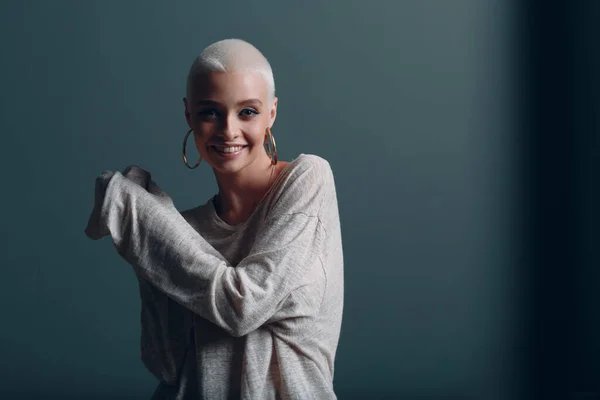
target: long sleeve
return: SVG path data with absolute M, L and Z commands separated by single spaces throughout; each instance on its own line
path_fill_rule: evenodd
M 324 231 L 319 218 L 319 211 L 328 191 L 320 171 L 310 166 L 299 172 L 288 190 L 283 192 L 275 201 L 263 229 L 256 238 L 251 253 L 237 265 L 232 267 L 205 239 L 189 225 L 167 197 L 154 195 L 117 172 L 108 181 L 98 221 L 101 231 L 108 231 L 120 253 L 135 269 L 136 273 L 178 302 L 195 313 L 221 327 L 234 336 L 242 336 L 258 328 L 274 315 L 287 297 L 297 289 L 325 279 L 319 257 Z
M 147 281 L 138 275 L 138 279 L 141 305 L 141 311 L 140 315 L 141 329 L 140 348 L 142 361 L 146 367 L 157 379 L 168 384 L 175 385 L 181 373 L 186 351 L 195 351 L 190 346 L 193 322 L 191 311 L 174 301 Z

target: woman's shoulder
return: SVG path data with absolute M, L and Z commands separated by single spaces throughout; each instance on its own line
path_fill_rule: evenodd
M 312 154 L 305 154 L 303 153 L 298 156 L 286 166 L 289 175 L 296 177 L 307 174 L 314 175 L 313 178 L 323 178 L 332 173 L 331 167 L 328 161 L 324 158 L 320 156 Z
M 309 196 L 311 191 L 323 186 L 329 185 L 333 183 L 333 175 L 330 164 L 327 160 L 320 156 L 312 154 L 304 154 L 302 153 L 293 160 L 288 163 L 283 169 L 276 185 L 278 191 L 292 191 L 302 193 Z
M 328 168 L 330 167 L 329 163 L 326 159 L 321 156 L 313 154 L 308 154 L 302 153 L 293 161 L 297 161 L 300 164 L 310 164 L 316 167 L 321 168 Z
M 322 157 L 312 154 L 301 154 L 285 167 L 274 186 L 270 200 L 271 205 L 287 212 L 291 210 L 308 214 L 312 214 L 317 213 L 321 210 L 323 202 L 331 198 L 335 191 L 335 186 L 333 182 L 333 175 L 329 162 Z

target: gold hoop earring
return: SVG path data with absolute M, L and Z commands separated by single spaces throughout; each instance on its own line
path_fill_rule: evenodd
M 193 169 L 194 169 L 199 166 L 202 160 L 202 157 L 200 156 L 198 161 L 194 167 L 190 166 L 188 163 L 186 155 L 186 146 L 187 140 L 189 136 L 193 131 L 191 128 L 187 133 L 184 139 L 183 146 L 182 155 L 183 157 L 183 161 L 188 168 Z
M 266 130 L 265 142 L 264 143 L 265 149 L 268 155 L 270 156 L 272 165 L 276 165 L 278 161 L 276 145 L 274 137 L 269 127 L 267 127 Z

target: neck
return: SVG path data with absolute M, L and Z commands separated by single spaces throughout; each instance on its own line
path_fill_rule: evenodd
M 271 165 L 270 157 L 262 157 L 235 174 L 222 174 L 217 171 L 214 171 L 219 190 L 216 205 L 217 211 L 220 216 L 225 219 L 235 220 L 239 219 L 243 220 L 249 216 L 268 190 L 275 175 L 275 166 Z

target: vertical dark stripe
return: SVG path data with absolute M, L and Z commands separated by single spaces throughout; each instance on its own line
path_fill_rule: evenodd
M 600 2 L 590 0 L 575 2 L 575 21 L 574 30 L 575 36 L 573 62 L 575 72 L 574 89 L 574 127 L 577 151 L 576 168 L 577 179 L 576 189 L 576 219 L 578 234 L 576 238 L 576 264 L 575 297 L 577 306 L 575 315 L 573 361 L 570 370 L 570 380 L 576 394 L 575 398 L 593 398 L 600 399 L 600 204 L 600 47 L 598 43 L 600 39 Z
M 568 399 L 570 391 L 568 372 L 574 337 L 571 330 L 575 306 L 574 285 L 576 228 L 575 223 L 575 188 L 576 138 L 574 133 L 573 86 L 574 75 L 572 59 L 574 34 L 571 2 L 565 0 L 548 2 L 525 0 L 522 4 L 522 20 L 519 50 L 521 97 L 519 101 L 522 129 L 518 134 L 522 136 L 522 152 L 520 173 L 522 210 L 522 259 L 524 289 L 523 306 L 525 328 L 521 347 L 522 357 L 523 399 Z
M 522 240 L 521 263 L 524 294 L 521 301 L 522 337 L 519 345 L 522 399 L 600 399 L 600 252 L 600 45 L 600 1 L 560 1 L 546 2 L 527 0 L 518 3 L 521 8 L 520 30 L 517 39 L 520 96 L 517 102 L 521 124 L 516 139 L 521 145 L 519 177 L 521 211 L 519 236 Z

